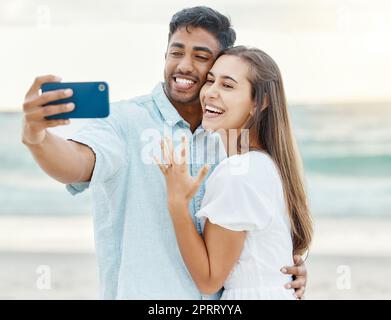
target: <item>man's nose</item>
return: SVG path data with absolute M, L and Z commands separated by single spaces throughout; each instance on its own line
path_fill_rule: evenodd
M 179 72 L 184 74 L 188 74 L 193 72 L 194 70 L 193 62 L 191 58 L 192 57 L 183 57 L 177 67 Z

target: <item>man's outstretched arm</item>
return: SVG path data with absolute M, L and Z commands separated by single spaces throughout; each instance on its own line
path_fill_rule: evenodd
M 60 126 L 69 124 L 69 120 L 48 120 L 44 118 L 48 116 L 71 111 L 76 107 L 72 104 L 54 105 L 43 107 L 51 102 L 69 97 L 73 94 L 71 90 L 58 90 L 46 92 L 40 95 L 39 92 L 42 84 L 49 82 L 57 82 L 61 80 L 57 77 L 50 75 L 36 78 L 33 84 L 25 96 L 25 100 L 23 106 L 24 117 L 23 122 L 22 141 L 28 148 L 36 161 L 40 166 L 48 175 L 62 183 L 73 183 L 77 182 L 90 181 L 94 169 L 95 161 L 95 155 L 89 147 L 72 141 L 68 141 L 49 132 L 47 128 Z

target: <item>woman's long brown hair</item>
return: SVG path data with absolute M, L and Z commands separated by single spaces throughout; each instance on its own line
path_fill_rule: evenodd
M 281 73 L 277 65 L 271 57 L 259 49 L 242 46 L 237 46 L 222 52 L 226 55 L 237 56 L 247 63 L 249 67 L 249 74 L 248 79 L 252 86 L 252 98 L 256 105 L 256 110 L 245 127 L 250 130 L 250 136 L 255 136 L 262 149 L 269 154 L 276 164 L 281 175 L 285 199 L 291 224 L 293 246 L 295 254 L 304 254 L 309 248 L 312 238 L 313 231 L 312 222 L 303 180 L 303 167 L 291 126 Z

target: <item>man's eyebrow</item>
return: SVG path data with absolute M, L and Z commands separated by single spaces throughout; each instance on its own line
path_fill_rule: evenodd
M 225 75 L 222 75 L 224 76 L 220 76 L 222 77 L 220 78 L 227 79 L 234 81 L 236 83 L 238 83 L 236 80 L 229 76 Z M 215 77 L 213 73 L 210 71 L 209 70 L 208 75 L 212 75 L 210 76 Z
M 196 46 L 192 48 L 194 49 L 192 50 L 197 51 L 204 51 L 210 53 L 212 56 L 213 54 L 212 50 L 211 50 L 207 47 Z
M 184 44 L 178 42 L 173 42 L 170 46 L 170 47 L 174 47 L 183 48 L 181 49 L 185 48 Z
M 198 46 L 194 46 L 193 49 L 195 51 L 204 51 L 212 55 L 214 55 L 213 54 L 212 50 L 207 47 Z M 171 47 L 175 47 L 183 49 L 185 48 L 185 45 L 182 43 L 177 42 L 173 42 L 170 46 Z

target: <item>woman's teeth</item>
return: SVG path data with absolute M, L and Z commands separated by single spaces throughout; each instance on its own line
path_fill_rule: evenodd
M 205 110 L 206 108 L 206 112 L 216 113 L 219 114 L 223 114 L 224 112 L 224 110 L 219 109 L 219 108 L 206 105 Z

